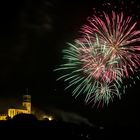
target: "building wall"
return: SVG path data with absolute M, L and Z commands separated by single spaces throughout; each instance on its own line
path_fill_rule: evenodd
M 17 109 L 8 109 L 8 116 L 11 118 L 13 118 L 15 115 L 23 113 L 27 114 L 29 112 L 27 110 Z
M 1 116 L 0 114 L 0 120 L 7 120 L 7 116 L 8 117 L 6 114 L 2 114 Z

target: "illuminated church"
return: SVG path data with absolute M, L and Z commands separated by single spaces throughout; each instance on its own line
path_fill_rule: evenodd
M 31 95 L 24 95 L 23 98 L 23 100 L 21 108 L 10 108 L 7 110 L 7 114 L 0 114 L 0 120 L 7 120 L 9 118 L 13 118 L 15 115 L 23 113 L 26 114 L 31 114 Z

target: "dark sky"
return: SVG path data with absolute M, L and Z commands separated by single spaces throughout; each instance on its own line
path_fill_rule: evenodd
M 56 83 L 57 74 L 52 71 L 62 62 L 62 49 L 66 47 L 66 42 L 72 41 L 77 35 L 79 29 L 85 22 L 87 16 L 92 15 L 92 8 L 97 8 L 97 11 L 108 10 L 106 6 L 102 6 L 103 3 L 110 3 L 117 6 L 116 10 L 121 9 L 130 14 L 139 22 L 139 3 L 135 1 L 124 1 L 125 4 L 120 4 L 121 0 L 116 1 L 102 0 L 83 0 L 76 3 L 74 0 L 68 0 L 64 2 L 59 0 L 22 0 L 18 1 L 14 0 L 12 1 L 8 0 L 0 3 L 0 9 L 0 82 L 0 98 L 7 97 L 15 98 L 23 95 L 27 87 L 29 88 L 29 92 L 32 96 L 33 102 L 36 106 L 46 109 L 48 105 L 65 110 L 78 113 L 89 119 L 99 125 L 105 125 L 136 126 L 140 125 L 139 115 L 139 108 L 140 104 L 139 100 L 140 96 L 139 91 L 140 82 L 127 90 L 125 95 L 123 95 L 121 100 L 115 98 L 113 103 L 110 103 L 108 107 L 100 108 L 99 109 L 84 105 L 82 98 L 75 99 L 71 96 L 70 91 L 64 91 L 64 83 L 61 81 Z

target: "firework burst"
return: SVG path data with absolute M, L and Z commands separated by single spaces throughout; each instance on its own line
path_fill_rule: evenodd
M 110 63 L 110 59 L 108 57 L 108 56 L 111 52 L 109 48 L 104 44 L 101 44 L 98 38 L 98 36 L 96 36 L 96 40 L 95 42 L 91 42 L 90 38 L 88 35 L 86 39 L 85 37 L 86 43 L 81 42 L 77 40 L 75 43 L 77 45 L 70 44 L 69 42 L 69 47 L 70 48 L 63 50 L 64 56 L 64 60 L 66 60 L 66 63 L 61 65 L 60 68 L 56 69 L 57 70 L 63 70 L 67 71 L 66 74 L 58 78 L 58 80 L 63 79 L 68 82 L 69 82 L 69 85 L 65 88 L 67 89 L 73 86 L 75 88 L 72 93 L 76 98 L 79 94 L 85 94 L 85 103 L 89 103 L 94 100 L 94 103 L 100 101 L 100 102 L 108 104 L 110 99 L 111 101 L 115 95 L 120 97 L 120 94 L 118 89 L 120 86 L 121 81 L 122 83 L 121 77 L 122 77 L 120 68 L 117 68 L 116 65 L 117 62 L 114 58 Z
M 56 71 L 65 70 L 66 74 L 65 74 L 58 78 L 58 80 L 62 79 L 70 84 L 66 88 L 74 87 L 72 94 L 76 97 L 81 94 L 85 94 L 85 103 L 89 103 L 93 102 L 93 104 L 99 103 L 108 104 L 110 100 L 113 100 L 114 96 L 121 97 L 121 93 L 119 91 L 120 87 L 125 93 L 125 85 L 122 89 L 122 78 L 129 78 L 133 77 L 135 73 L 138 69 L 140 65 L 140 30 L 137 30 L 136 27 L 137 23 L 132 21 L 131 17 L 125 17 L 123 13 L 117 15 L 114 11 L 110 16 L 103 12 L 103 18 L 95 16 L 88 18 L 88 24 L 84 25 L 81 30 L 82 34 L 80 38 L 76 39 L 74 45 L 68 42 L 69 48 L 63 50 L 65 63 L 60 66 Z
M 130 74 L 134 74 L 134 70 L 136 70 L 140 65 L 140 30 L 137 30 L 136 27 L 137 23 L 136 22 L 132 22 L 132 17 L 125 17 L 123 13 L 119 14 L 116 14 L 113 10 L 112 15 L 112 16 L 107 15 L 104 11 L 103 13 L 103 17 L 101 18 L 94 15 L 93 17 L 88 18 L 88 25 L 84 25 L 81 30 L 81 33 L 82 31 L 84 37 L 79 38 L 82 42 L 86 42 L 85 37 L 85 36 L 90 35 L 92 42 L 95 42 L 96 38 L 95 34 L 97 34 L 101 43 L 104 44 L 104 43 L 109 47 L 111 52 L 108 56 L 110 59 L 110 63 L 113 59 L 117 60 L 116 67 L 120 68 L 122 73 L 123 77 L 129 77 Z

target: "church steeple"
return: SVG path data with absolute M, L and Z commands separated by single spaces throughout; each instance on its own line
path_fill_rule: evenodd
M 29 114 L 31 114 L 31 95 L 29 95 L 29 91 L 27 87 L 25 93 L 27 94 L 23 95 L 23 101 L 22 105 L 27 109 Z

